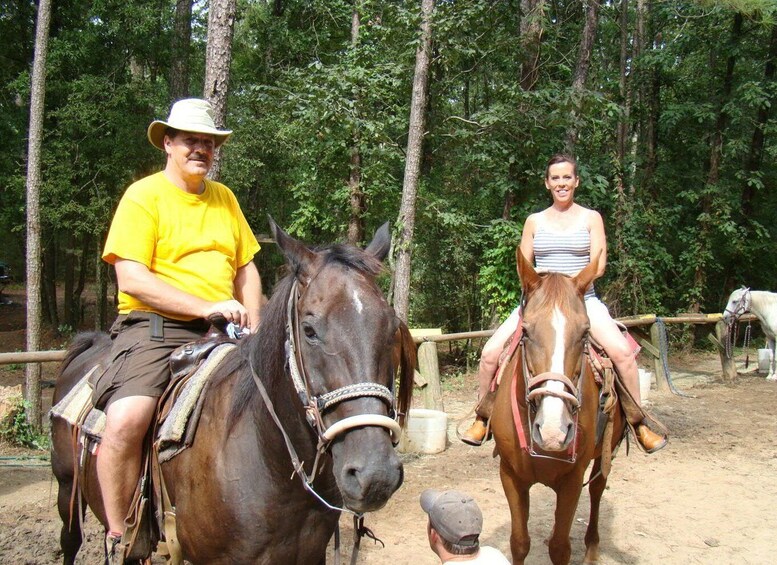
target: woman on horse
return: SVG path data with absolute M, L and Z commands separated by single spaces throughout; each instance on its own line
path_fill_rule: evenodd
M 558 153 L 548 161 L 545 172 L 545 185 L 553 200 L 552 205 L 539 213 L 531 214 L 525 222 L 519 249 L 526 259 L 535 262 L 538 271 L 559 272 L 573 276 L 590 262 L 591 257 L 599 257 L 597 278 L 604 273 L 606 265 L 606 237 L 601 214 L 574 202 L 574 195 L 579 183 L 575 158 Z M 590 334 L 604 349 L 612 361 L 626 388 L 636 402 L 641 402 L 635 353 L 608 312 L 607 306 L 598 299 L 591 284 L 585 295 L 585 304 L 590 323 Z M 520 305 L 510 315 L 487 342 L 482 351 L 478 373 L 479 387 L 478 398 L 483 399 L 490 387 L 497 370 L 500 356 L 506 343 L 520 327 Z M 636 431 L 637 440 L 649 454 L 666 446 L 667 438 L 652 431 L 641 419 L 630 422 Z M 485 440 L 487 432 L 487 418 L 479 415 L 462 437 L 463 442 L 478 446 Z

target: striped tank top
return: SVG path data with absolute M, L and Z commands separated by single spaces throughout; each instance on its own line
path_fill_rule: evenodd
M 573 276 L 589 264 L 590 260 L 590 233 L 584 224 L 575 229 L 562 231 L 552 229 L 545 225 L 545 222 L 540 222 L 534 235 L 533 246 L 536 267 L 538 271 L 557 272 Z M 586 298 L 595 296 L 593 284 L 586 291 Z

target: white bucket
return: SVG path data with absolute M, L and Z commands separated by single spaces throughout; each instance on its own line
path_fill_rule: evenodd
M 447 414 L 441 411 L 426 409 L 410 409 L 405 430 L 402 434 L 398 448 L 400 452 L 414 452 L 430 454 L 440 453 L 445 450 L 447 442 Z
M 653 374 L 650 372 L 643 369 L 639 369 L 639 384 L 641 401 L 645 401 L 648 397 L 650 392 Z
M 762 373 L 769 373 L 772 357 L 772 351 L 768 347 L 763 349 L 758 349 L 758 371 Z

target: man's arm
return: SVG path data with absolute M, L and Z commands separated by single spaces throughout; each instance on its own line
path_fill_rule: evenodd
M 253 261 L 251 261 L 238 269 L 234 280 L 235 296 L 239 302 L 244 305 L 247 310 L 250 322 L 250 329 L 252 333 L 256 332 L 259 326 L 260 320 L 260 311 L 262 304 L 262 287 L 260 275 Z
M 221 314 L 225 318 L 243 328 L 248 327 L 251 322 L 248 311 L 238 300 L 230 300 L 218 302 L 209 302 L 170 285 L 161 280 L 150 271 L 146 265 L 135 261 L 117 258 L 115 262 L 115 267 L 119 290 L 162 312 L 185 317 L 208 319 L 212 314 Z

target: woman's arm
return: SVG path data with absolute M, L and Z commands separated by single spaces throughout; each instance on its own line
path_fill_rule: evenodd
M 596 210 L 591 210 L 589 214 L 589 230 L 591 243 L 590 246 L 590 258 L 592 260 L 598 256 L 599 258 L 597 269 L 596 278 L 601 277 L 605 272 L 607 260 L 607 247 L 605 231 L 601 215 Z
M 537 224 L 536 213 L 528 216 L 524 224 L 520 244 L 520 250 L 526 260 L 527 259 L 532 265 L 534 262 L 533 242 Z

